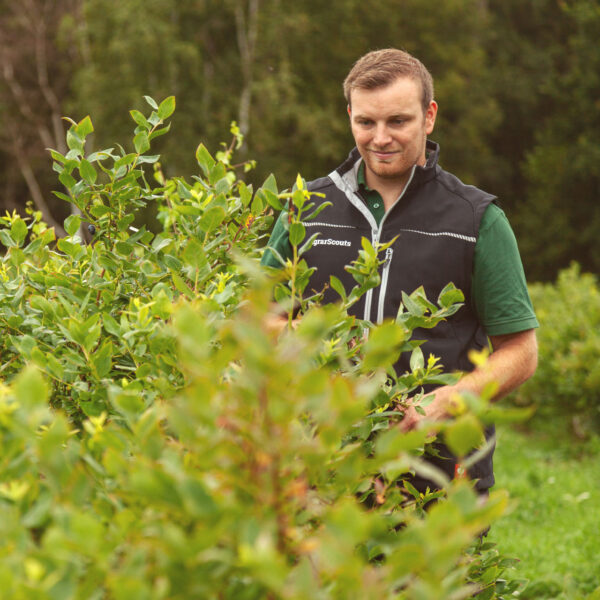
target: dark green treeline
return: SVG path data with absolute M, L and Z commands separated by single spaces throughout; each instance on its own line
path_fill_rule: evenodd
M 247 178 L 260 182 L 272 171 L 282 187 L 293 181 L 298 171 L 308 179 L 323 175 L 339 163 L 352 147 L 341 83 L 352 63 L 367 50 L 395 45 L 419 56 L 434 74 L 440 111 L 433 138 L 442 144 L 441 164 L 467 181 L 498 195 L 517 232 L 529 280 L 550 279 L 573 259 L 579 261 L 585 270 L 600 272 L 600 209 L 597 197 L 600 190 L 600 46 L 600 3 L 596 0 L 392 0 L 289 0 L 65 0 L 60 3 L 38 0 L 15 3 L 0 1 L 0 191 L 3 210 L 21 209 L 29 199 L 60 224 L 68 211 L 50 192 L 58 186 L 44 148 L 64 145 L 60 115 L 79 119 L 90 113 L 96 129 L 93 145 L 98 149 L 127 138 L 135 125 L 128 114 L 130 108 L 144 109 L 143 94 L 160 99 L 174 93 L 178 101 L 172 131 L 155 143 L 167 174 L 195 174 L 194 151 L 200 140 L 214 152 L 229 138 L 229 123 L 234 119 L 247 134 L 240 158 L 256 158 L 258 167 Z

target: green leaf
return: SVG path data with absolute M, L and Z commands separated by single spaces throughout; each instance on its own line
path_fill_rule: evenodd
M 304 240 L 306 233 L 305 226 L 301 223 L 291 223 L 289 230 L 289 241 L 292 246 L 297 246 Z
M 163 258 L 165 265 L 170 269 L 174 271 L 178 272 L 183 268 L 183 264 L 178 258 L 174 256 L 169 254 L 165 254 Z
M 226 194 L 230 193 L 231 185 L 227 177 L 224 177 L 215 183 L 215 190 L 216 194 Z
M 131 214 L 126 215 L 117 221 L 117 227 L 119 231 L 123 232 L 127 230 L 131 224 L 135 219 L 135 214 L 131 213 Z
M 24 220 L 19 217 L 15 219 L 12 223 L 11 228 L 11 236 L 18 246 L 20 247 L 25 239 L 28 231 L 27 226 Z
M 347 295 L 344 287 L 340 280 L 334 275 L 330 275 L 330 285 L 340 296 L 345 303 L 346 301 Z
M 425 312 L 425 308 L 404 292 L 402 292 L 402 302 L 407 311 L 412 315 L 417 316 L 422 316 Z
M 411 353 L 410 362 L 410 368 L 413 372 L 418 369 L 422 369 L 424 366 L 424 358 L 422 349 L 420 347 L 416 347 Z
M 79 165 L 79 171 L 81 176 L 88 184 L 93 185 L 96 181 L 97 177 L 97 173 L 95 169 L 89 161 L 83 158 Z
M 483 430 L 481 424 L 475 416 L 471 414 L 463 414 L 447 426 L 444 432 L 444 438 L 447 445 L 454 454 L 459 457 L 463 457 L 469 452 L 481 444 L 484 440 Z
M 186 263 L 198 269 L 202 269 L 208 265 L 206 254 L 202 246 L 196 239 L 192 238 L 186 246 L 182 256 Z
M 152 97 L 145 95 L 144 97 L 143 95 L 144 100 L 155 110 L 159 109 L 158 108 L 158 106 L 154 99 Z
M 135 394 L 125 392 L 113 395 L 112 394 L 110 399 L 111 403 L 118 413 L 120 413 L 127 421 L 131 425 L 137 422 L 143 413 L 146 407 L 142 398 Z
M 86 252 L 84 248 L 79 244 L 73 243 L 69 241 L 64 238 L 58 239 L 57 245 L 58 249 L 68 255 L 75 260 L 79 260 Z
M 265 181 L 261 187 L 267 190 L 276 195 L 278 195 L 278 190 L 276 180 L 274 175 L 270 174 Z
M 63 363 L 51 353 L 47 353 L 45 356 L 46 360 L 46 370 L 51 374 L 56 377 L 60 379 L 64 378 L 64 370 Z
M 312 212 L 307 215 L 303 215 L 303 220 L 306 221 L 314 220 L 322 211 L 330 206 L 332 206 L 332 202 L 325 202 L 320 205 Z
M 224 208 L 220 206 L 210 206 L 203 214 L 199 223 L 200 228 L 208 234 L 215 230 L 223 222 L 227 215 L 227 214 Z
M 135 153 L 130 153 L 123 156 L 116 161 L 115 160 L 114 169 L 117 170 L 124 166 L 131 164 L 136 160 L 137 156 Z
M 70 236 L 74 236 L 79 230 L 81 225 L 81 216 L 77 214 L 73 214 L 65 219 L 64 224 L 65 230 Z
M 8 248 L 16 246 L 16 243 L 11 236 L 9 232 L 5 229 L 0 229 L 0 240 L 4 246 Z
M 117 158 L 112 155 L 113 148 L 109 148 L 95 152 L 94 152 L 87 157 L 90 162 L 97 162 L 111 158 Z
M 148 135 L 147 131 L 142 131 L 135 135 L 133 142 L 135 149 L 138 154 L 142 154 L 149 150 L 150 146 Z
M 115 319 L 110 315 L 110 314 L 106 313 L 102 315 L 102 319 L 104 328 L 108 333 L 113 335 L 117 337 L 117 338 L 121 338 L 123 332 L 122 332 L 121 328 Z
M 165 134 L 170 131 L 171 126 L 170 122 L 167 126 L 157 129 L 153 131 L 149 134 L 149 139 L 150 141 Z
M 137 110 L 131 110 L 130 113 L 131 116 L 136 123 L 136 124 L 149 130 L 151 127 L 144 115 L 139 111 Z
M 318 232 L 316 233 L 315 233 L 299 248 L 298 252 L 298 256 L 301 256 L 310 249 L 313 245 L 316 239 L 319 237 L 320 233 Z
M 306 199 L 302 191 L 298 190 L 297 190 L 293 192 L 292 197 L 292 201 L 295 207 L 299 209 L 303 207 L 306 201 Z
M 66 138 L 67 145 L 71 150 L 75 150 L 77 153 L 79 155 L 83 153 L 83 141 L 80 136 L 76 132 L 74 126 L 67 131 Z
M 99 350 L 92 355 L 92 363 L 97 375 L 99 379 L 106 377 L 110 371 L 112 366 L 113 346 L 112 342 L 109 340 L 104 343 Z
M 227 170 L 225 165 L 221 162 L 217 162 L 211 169 L 208 177 L 210 185 L 215 185 L 218 181 L 224 178 L 227 174 Z
M 110 212 L 110 208 L 102 204 L 95 204 L 90 208 L 89 213 L 93 216 L 99 218 L 105 215 Z
M 218 506 L 203 485 L 198 480 L 191 477 L 187 477 L 178 484 L 179 491 L 184 503 L 184 505 L 191 514 L 198 518 L 210 518 L 215 516 L 218 512 Z
M 175 96 L 170 96 L 162 101 L 157 110 L 160 119 L 164 120 L 171 116 L 175 109 L 176 103 Z
M 37 368 L 29 367 L 18 376 L 15 382 L 14 389 L 17 401 L 25 407 L 31 408 L 36 407 L 45 407 L 48 395 L 48 388 L 42 376 Z
M 195 156 L 197 161 L 202 170 L 207 177 L 216 162 L 204 145 L 201 143 L 197 148 Z
M 126 257 L 128 257 L 132 253 L 134 248 L 132 244 L 122 241 L 117 241 L 115 245 L 115 247 L 118 253 Z
M 191 299 L 194 299 L 195 296 L 193 292 L 185 282 L 182 277 L 181 277 L 175 273 L 170 274 L 175 285 L 176 289 Z
M 149 117 L 148 122 L 154 127 L 160 124 L 161 120 L 157 113 L 154 110 Z
M 81 326 L 80 330 L 83 335 L 83 342 L 80 341 L 87 351 L 90 351 L 97 343 L 101 334 L 101 324 L 99 320 L 100 315 L 97 313 L 89 317 Z
M 256 194 L 261 194 L 269 205 L 276 210 L 280 211 L 284 209 L 284 204 L 278 197 L 278 196 L 267 190 L 259 189 Z
M 140 164 L 146 163 L 148 164 L 152 164 L 156 163 L 160 159 L 160 155 L 143 155 L 139 157 L 138 162 Z M 151 134 L 150 139 L 154 138 Z
M 50 152 L 52 159 L 61 164 L 64 164 L 65 160 L 66 160 L 64 156 L 57 151 L 52 149 L 46 149 Z
M 44 244 L 46 245 L 55 240 L 56 236 L 55 232 L 53 228 L 45 229 L 41 236 Z
M 447 308 L 456 303 L 464 302 L 464 296 L 463 292 L 455 287 L 453 283 L 448 283 L 440 293 L 438 299 L 438 304 L 443 307 Z
M 240 196 L 240 200 L 241 200 L 244 207 L 248 207 L 252 199 L 252 186 L 247 186 L 244 182 L 240 182 L 238 186 L 238 191 Z
M 90 134 L 94 131 L 94 128 L 90 116 L 88 115 L 83 119 L 76 125 L 75 130 L 78 136 L 83 140 Z
M 385 322 L 372 330 L 364 347 L 364 357 L 362 367 L 366 372 L 379 368 L 385 368 L 392 365 L 398 359 L 400 352 L 400 348 L 406 338 L 405 331 L 395 323 L 391 322 Z
M 75 186 L 77 182 L 76 181 L 67 171 L 63 171 L 59 176 L 59 181 L 69 190 L 70 190 Z

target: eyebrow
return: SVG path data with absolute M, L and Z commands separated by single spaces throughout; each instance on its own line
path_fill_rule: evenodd
M 415 117 L 412 113 L 396 113 L 398 114 L 393 114 L 386 117 L 386 120 L 401 119 L 407 119 Z M 373 117 L 369 115 L 360 113 L 352 114 L 352 119 L 362 119 L 373 120 Z

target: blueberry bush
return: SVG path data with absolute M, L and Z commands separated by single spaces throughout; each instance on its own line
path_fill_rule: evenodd
M 464 396 L 452 420 L 403 435 L 396 426 L 404 402 L 425 384 L 450 381 L 434 357 L 425 357 L 410 333 L 417 327 L 431 327 L 460 308 L 463 295 L 450 284 L 434 302 L 418 290 L 406 298 L 397 319 L 375 326 L 348 315 L 348 307 L 378 282 L 379 250 L 366 242 L 350 269 L 357 285 L 349 294 L 332 279 L 341 301 L 325 306 L 304 294 L 310 273 L 301 255 L 313 241 L 306 238 L 303 221 L 316 216 L 301 177 L 291 191 L 280 192 L 272 175 L 256 190 L 244 183 L 243 174 L 253 163 L 234 164 L 233 156 L 242 139 L 234 123 L 231 142 L 212 156 L 202 144 L 197 149 L 198 174 L 190 179 L 164 176 L 158 156 L 149 154 L 155 138 L 167 132 L 176 101 L 171 96 L 159 103 L 148 97 L 149 115 L 131 111 L 135 127 L 132 144 L 86 153 L 86 139 L 94 132 L 90 117 L 70 124 L 67 154 L 51 151 L 55 171 L 66 191 L 56 193 L 80 211 L 64 221 L 68 236 L 57 240 L 36 211 L 1 218 L 0 239 L 6 250 L 0 261 L 0 447 L 0 587 L 4 598 L 53 600 L 389 598 L 419 600 L 510 597 L 520 584 L 507 578 L 512 562 L 478 537 L 505 509 L 507 496 L 500 490 L 482 504 L 466 480 L 447 481 L 421 460 L 437 434 L 467 463 L 470 451 L 481 444 L 483 423 L 503 416 L 485 397 Z M 266 272 L 258 263 L 275 210 L 287 210 L 294 256 L 276 272 Z M 403 480 L 413 470 L 437 478 L 444 491 L 420 494 Z M 135 225 L 137 214 L 152 204 L 162 227 L 157 234 Z M 411 371 L 397 376 L 391 367 L 400 352 L 411 352 Z M 280 334 L 268 326 L 274 315 L 288 314 L 288 325 Z M 82 226 L 93 235 L 89 243 L 82 241 Z
M 597 430 L 600 420 L 600 369 L 597 364 L 600 353 L 600 290 L 596 276 L 590 273 L 583 273 L 577 264 L 573 263 L 569 268 L 561 271 L 555 283 L 540 283 L 529 286 L 540 324 L 538 338 L 540 359 L 536 376 L 520 388 L 515 398 L 518 403 L 537 407 L 536 418 L 570 418 L 576 432 L 585 435 Z

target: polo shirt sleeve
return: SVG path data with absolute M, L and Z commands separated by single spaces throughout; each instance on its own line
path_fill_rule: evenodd
M 282 266 L 274 253 L 269 250 L 273 247 L 282 257 L 285 260 L 289 258 L 291 259 L 293 255 L 291 246 L 289 242 L 289 236 L 284 224 L 284 218 L 287 218 L 287 213 L 283 210 L 277 219 L 270 238 L 264 251 L 261 261 L 261 265 L 276 268 L 281 268 Z
M 504 335 L 539 327 L 528 291 L 523 268 L 515 236 L 503 211 L 496 204 L 491 204 L 486 210 L 481 221 L 478 239 L 475 248 L 472 293 L 473 304 L 480 322 L 488 335 Z

